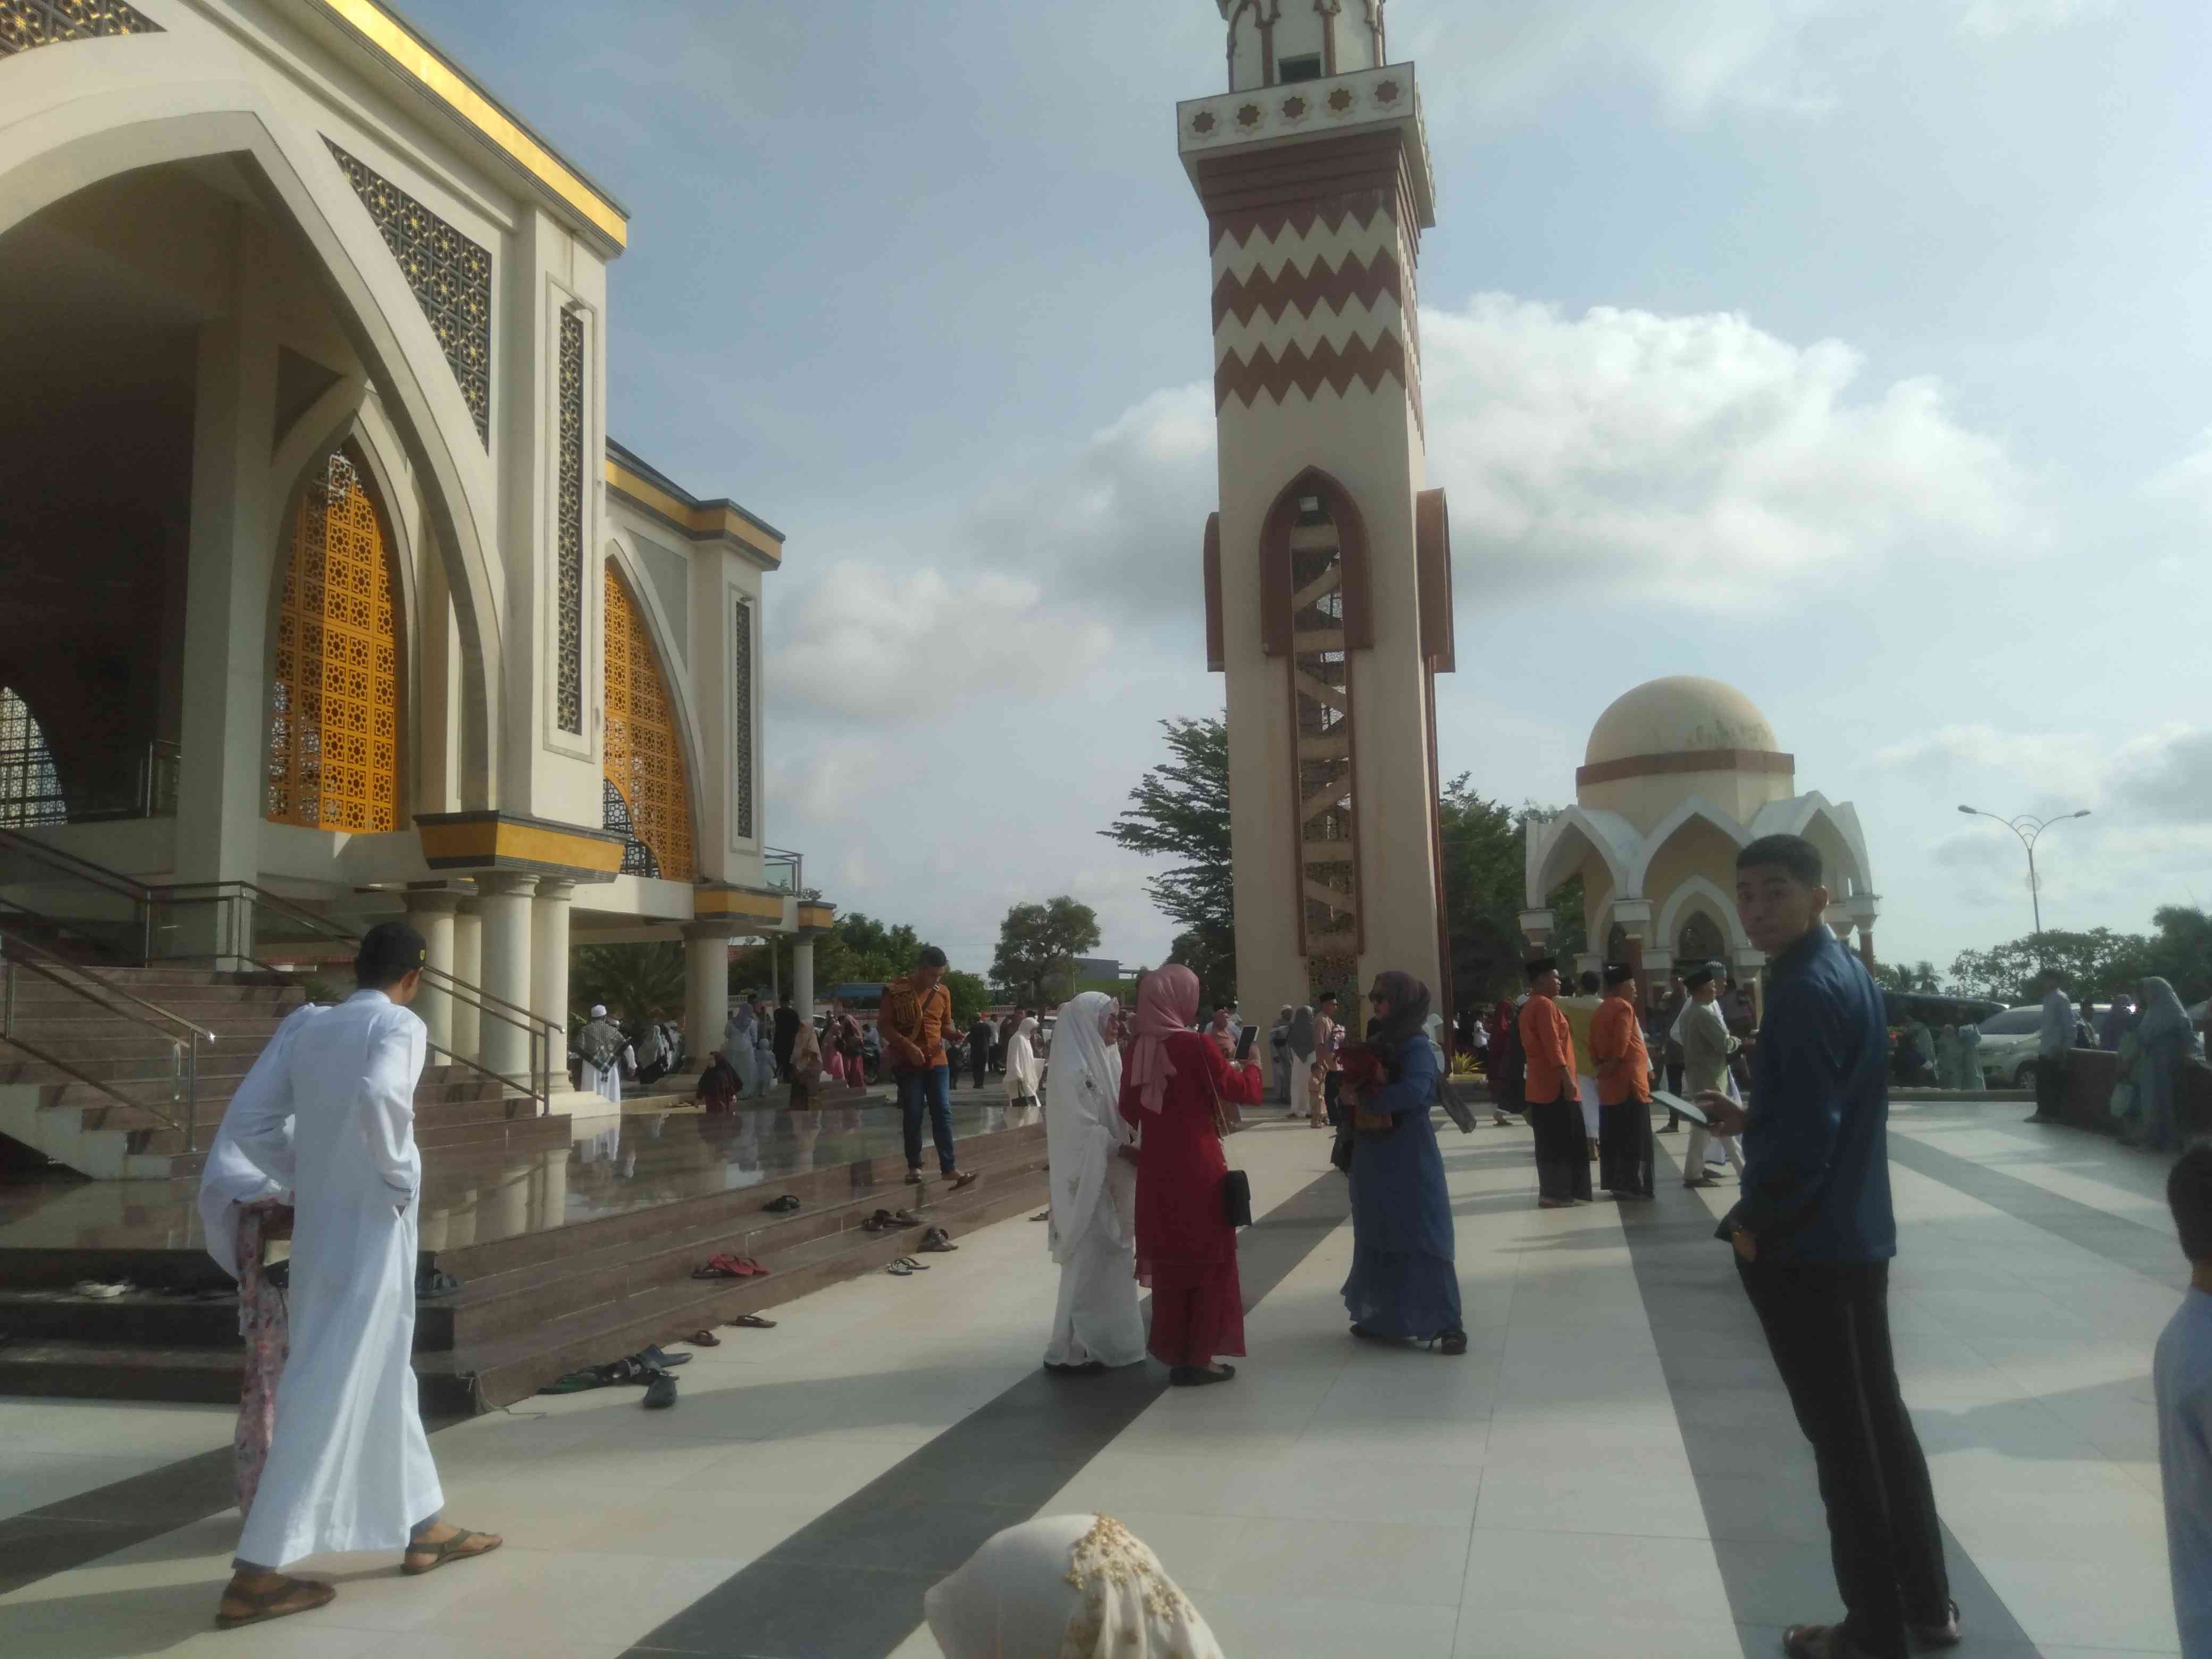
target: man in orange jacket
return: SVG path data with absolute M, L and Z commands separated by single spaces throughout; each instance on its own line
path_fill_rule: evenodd
M 1604 970 L 1605 998 L 1592 1021 L 1589 1043 L 1595 1066 L 1601 1120 L 1599 1186 L 1616 1199 L 1653 1197 L 1654 1144 L 1650 1122 L 1650 1059 L 1637 1010 L 1638 982 L 1629 963 L 1606 963 Z
M 1592 1188 L 1570 1027 L 1556 1000 L 1561 984 L 1557 959 L 1543 956 L 1525 964 L 1531 992 L 1517 1018 L 1526 1062 L 1526 1115 L 1534 1132 L 1540 1208 L 1556 1208 L 1592 1199 Z

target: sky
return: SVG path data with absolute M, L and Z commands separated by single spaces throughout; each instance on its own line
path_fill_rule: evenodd
M 1797 758 L 1797 787 L 1856 803 L 1869 836 L 1884 957 L 1937 962 L 2029 931 L 2025 859 L 2004 828 L 1956 811 L 2094 815 L 2054 827 L 2039 851 L 2046 926 L 2143 930 L 2161 903 L 2212 903 L 2212 723 L 2203 715 L 2206 550 L 2211 538 L 2212 8 L 2172 0 L 1392 0 L 1392 55 L 1417 62 L 1437 180 L 1439 222 L 1420 251 L 1429 476 L 1452 501 L 1459 671 L 1437 688 L 1442 765 L 1493 799 L 1563 805 L 1599 712 L 1649 678 L 1707 673 L 1746 691 Z M 610 425 L 614 436 L 699 494 L 732 495 L 790 538 L 766 596 L 769 834 L 841 908 L 908 921 L 981 971 L 1007 906 L 1066 891 L 1098 910 L 1106 955 L 1156 962 L 1174 931 L 1144 894 L 1151 866 L 1098 836 L 1162 747 L 1157 721 L 1218 712 L 1223 688 L 1203 667 L 1200 537 L 1216 496 L 1206 222 L 1176 156 L 1174 102 L 1224 89 L 1223 26 L 1210 0 L 404 0 L 414 20 L 630 209 L 630 248 L 611 271 Z

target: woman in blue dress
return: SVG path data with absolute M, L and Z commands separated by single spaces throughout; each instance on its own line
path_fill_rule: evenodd
M 1441 1156 L 1430 1115 L 1440 1080 L 1436 1053 L 1423 1028 L 1431 1007 L 1429 988 L 1408 974 L 1387 971 L 1378 975 L 1371 993 L 1367 1046 L 1380 1060 L 1388 1081 L 1356 1084 L 1349 1074 L 1344 1086 L 1344 1109 L 1355 1115 L 1355 1146 L 1349 1173 L 1354 1237 L 1354 1261 L 1342 1291 L 1355 1337 L 1380 1341 L 1435 1342 L 1448 1355 L 1463 1354 L 1468 1347 L 1455 1269 L 1454 1228 Z

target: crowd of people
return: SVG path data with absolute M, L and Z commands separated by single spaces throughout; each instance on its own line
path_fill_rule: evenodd
M 1528 993 L 1492 1026 L 1486 1045 L 1497 1115 L 1531 1130 L 1540 1207 L 1589 1202 L 1595 1187 L 1620 1202 L 1652 1198 L 1659 1078 L 1692 1123 L 1685 1180 L 1706 1185 L 1709 1145 L 1741 1182 L 1714 1237 L 1723 1243 L 1814 1457 L 1844 1618 L 1784 1632 L 1794 1659 L 1890 1659 L 1960 1640 L 1932 1483 L 1894 1372 L 1886 1292 L 1898 1237 L 1887 1179 L 1887 1120 L 1893 1048 L 1881 991 L 1827 927 L 1820 854 L 1799 837 L 1769 836 L 1738 855 L 1738 912 L 1767 965 L 1756 1037 L 1730 1030 L 1722 963 L 1692 965 L 1650 1018 L 1631 963 L 1613 963 L 1572 999 L 1550 957 L 1527 963 Z M 282 1570 L 307 1554 L 389 1547 L 416 1575 L 497 1549 L 500 1538 L 449 1522 L 419 1416 L 411 1365 L 418 1156 L 410 1128 L 425 1031 L 410 1011 L 425 953 L 419 934 L 387 922 L 363 939 L 351 1000 L 292 1015 L 240 1086 L 211 1150 L 200 1200 L 211 1254 L 239 1279 L 249 1364 L 235 1461 L 245 1528 L 217 1623 L 230 1628 L 322 1607 L 337 1591 Z M 941 951 L 925 947 L 910 973 L 886 988 L 877 1025 L 900 1096 L 910 1181 L 922 1181 L 925 1121 L 945 1180 L 963 1187 L 945 1103 L 953 1056 L 1002 1051 L 1009 1099 L 1042 1099 L 1050 1196 L 1047 1242 L 1061 1282 L 1043 1363 L 1055 1376 L 1090 1376 L 1154 1357 L 1177 1389 L 1228 1383 L 1246 1349 L 1236 1232 L 1252 1219 L 1249 1188 L 1224 1145 L 1267 1093 L 1233 1004 L 1201 1023 L 1199 979 L 1180 964 L 1140 976 L 1132 1011 L 1097 992 L 1064 1003 L 1048 1078 L 1036 1018 L 954 1026 Z M 1335 996 L 1282 1012 L 1267 1035 L 1291 1118 L 1334 1125 L 1331 1158 L 1348 1176 L 1353 1259 L 1340 1292 L 1353 1339 L 1467 1352 L 1450 1200 L 1431 1109 L 1475 1127 L 1449 1094 L 1443 1026 L 1418 978 L 1386 971 L 1373 980 L 1358 1036 L 1339 1024 Z M 1102 1516 L 1060 1516 L 1005 1533 L 929 1595 L 927 1618 L 947 1654 L 1009 1651 L 1009 1621 L 1118 1630 L 1116 1651 L 1215 1652 L 1201 1619 L 1139 1542 Z M 2175 1164 L 2167 1188 L 2193 1286 L 2159 1346 L 2154 1373 L 2178 1614 L 2188 1654 L 2212 1653 L 2212 1155 L 2200 1144 Z M 2173 1105 L 2154 1080 L 2202 1048 L 2170 987 L 2154 980 L 2112 1030 L 2146 1122 L 2171 1127 Z M 733 1012 L 725 1051 L 745 1038 L 798 1087 L 845 1054 L 843 1016 L 787 1030 L 749 1001 Z M 593 1009 L 580 1056 L 592 1069 L 639 1063 L 638 1040 Z M 2078 1016 L 2055 975 L 2045 1000 L 2051 1059 L 2074 1042 Z M 268 1293 L 265 1246 L 290 1234 L 289 1304 Z M 1136 1600 L 1085 1590 L 1090 1575 L 1151 1588 Z M 1048 1577 L 1084 1594 L 1070 1625 Z M 1018 1609 L 1005 1587 L 1034 1579 Z

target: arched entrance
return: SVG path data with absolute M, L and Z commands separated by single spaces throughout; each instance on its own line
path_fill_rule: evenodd
M 343 450 L 331 453 L 320 476 L 309 482 L 296 508 L 279 592 L 271 675 L 265 816 L 272 822 L 359 832 L 385 832 L 399 827 L 401 666 L 392 562 L 380 520 L 355 459 Z
M 14 829 L 66 822 L 68 812 L 51 748 L 43 728 L 23 698 L 11 687 L 0 686 L 0 828 Z

